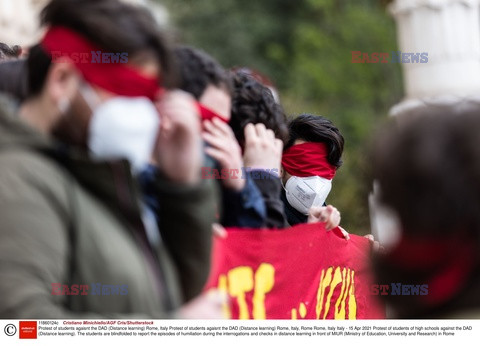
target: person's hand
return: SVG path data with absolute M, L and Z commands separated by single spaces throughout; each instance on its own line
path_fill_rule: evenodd
M 228 304 L 228 297 L 226 293 L 215 289 L 212 289 L 194 299 L 179 309 L 178 314 L 180 319 L 223 319 L 227 318 L 225 311 L 226 304 Z
M 200 170 L 203 160 L 200 122 L 198 112 L 193 97 L 185 92 L 176 90 L 166 92 L 160 101 L 156 103 L 157 108 L 161 121 L 157 143 L 152 160 L 169 179 L 176 182 L 194 184 L 200 180 Z
M 275 133 L 271 130 L 266 128 L 264 124 L 256 124 L 248 123 L 244 130 L 245 138 L 244 162 L 246 167 L 251 170 L 258 169 L 265 170 L 269 170 L 279 176 L 283 145 L 282 141 L 275 138 Z
M 372 249 L 373 252 L 377 252 L 381 253 L 385 252 L 385 248 L 377 241 L 375 239 L 373 235 L 372 234 L 368 234 L 364 236 L 364 237 L 368 239 L 370 242 Z
M 340 230 L 345 240 L 349 240 L 350 238 L 349 234 L 346 230 L 339 226 L 338 227 Z
M 326 206 L 314 207 L 310 208 L 307 223 L 315 223 L 320 222 L 325 223 L 325 230 L 329 231 L 339 226 L 341 218 L 341 215 L 337 208 L 331 205 Z M 344 229 L 340 227 L 341 232 L 346 240 L 349 240 L 350 238 L 349 234 Z
M 217 223 L 213 223 L 215 224 L 212 224 L 212 232 L 214 236 L 220 238 L 224 239 L 226 238 L 228 234 L 224 227 L 221 225 Z
M 308 218 L 308 223 L 315 223 L 320 222 L 325 223 L 325 228 L 327 231 L 339 226 L 341 218 L 340 211 L 339 213 L 338 209 L 331 205 L 326 206 L 314 207 L 310 208 Z
M 203 122 L 204 127 L 203 138 L 210 146 L 205 148 L 206 153 L 219 162 L 221 168 L 229 172 L 227 179 L 222 180 L 225 187 L 238 191 L 242 190 L 245 185 L 245 180 L 240 178 L 242 166 L 242 159 L 241 148 L 236 139 L 232 130 L 228 124 L 216 118 L 211 121 L 207 120 Z M 237 172 L 232 175 L 231 172 Z

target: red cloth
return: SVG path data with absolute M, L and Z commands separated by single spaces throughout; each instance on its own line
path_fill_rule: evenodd
M 384 310 L 376 296 L 370 295 L 370 285 L 372 281 L 369 258 L 370 245 L 367 238 L 351 235 L 348 241 L 344 239 L 339 229 L 326 232 L 322 224 L 316 224 L 303 224 L 284 230 L 227 229 L 228 235 L 226 239 L 216 238 L 214 242 L 211 274 L 206 286 L 206 290 L 216 287 L 227 291 L 232 297 L 232 305 L 229 309 L 232 318 L 249 319 L 380 319 L 385 318 Z
M 136 97 L 145 96 L 154 101 L 161 92 L 160 81 L 156 78 L 151 78 L 143 75 L 133 67 L 126 63 L 122 63 L 120 59 L 114 63 L 112 59 L 105 60 L 109 62 L 99 62 L 94 59 L 92 52 L 111 53 L 113 52 L 104 52 L 79 34 L 65 27 L 53 27 L 48 30 L 43 39 L 42 46 L 46 52 L 50 54 L 53 59 L 68 58 L 82 74 L 86 81 L 99 87 L 118 95 L 130 97 Z
M 380 259 L 384 262 L 383 263 L 402 271 L 408 271 L 414 278 L 418 272 L 425 277 L 425 282 L 428 286 L 428 295 L 422 296 L 422 302 L 426 305 L 431 306 L 440 305 L 450 300 L 458 294 L 468 282 L 475 268 L 476 254 L 476 248 L 473 241 L 463 234 L 459 233 L 449 237 L 444 236 L 437 239 L 431 237 L 411 236 L 404 235 L 391 251 Z M 430 276 L 425 276 L 425 273 L 431 273 Z
M 163 91 L 159 79 L 147 77 L 143 75 L 133 67 L 119 60 L 114 62 L 111 58 L 105 63 L 96 61 L 93 57 L 92 52 L 110 53 L 104 52 L 79 34 L 65 27 L 52 27 L 47 31 L 42 42 L 42 46 L 46 52 L 50 54 L 54 60 L 62 58 L 68 58 L 82 74 L 86 81 L 111 92 L 117 95 L 130 97 L 145 96 L 155 101 Z M 218 118 L 225 122 L 229 121 L 208 108 L 197 102 L 198 111 L 202 120 L 211 120 L 214 118 Z
M 223 121 L 223 122 L 227 122 L 229 121 L 217 113 L 201 104 L 201 103 L 196 102 L 198 110 L 198 111 L 201 117 L 202 122 L 203 121 L 208 120 L 212 120 L 215 118 L 217 118 Z
M 309 142 L 295 145 L 287 149 L 282 156 L 282 164 L 285 170 L 290 174 L 294 176 L 300 177 L 319 176 L 329 180 L 334 178 L 336 171 L 336 167 L 330 164 L 327 159 L 328 151 L 325 143 Z

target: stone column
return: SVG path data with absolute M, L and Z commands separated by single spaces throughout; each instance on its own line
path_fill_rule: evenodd
M 480 110 L 480 0 L 393 0 L 388 9 L 395 19 L 397 27 L 398 46 L 400 51 L 406 53 L 428 53 L 428 63 L 401 63 L 404 80 L 405 97 L 401 102 L 391 108 L 390 115 L 399 116 L 415 109 L 431 106 L 442 105 L 453 107 L 457 110 L 473 107 Z M 369 198 L 370 216 L 372 232 L 381 243 L 393 244 L 399 237 L 398 217 L 391 211 L 378 203 L 380 187 L 375 184 Z
M 394 106 L 391 111 L 391 115 L 398 115 L 413 107 L 421 106 L 426 103 L 457 103 L 465 100 L 477 102 L 480 94 L 480 0 L 395 0 L 389 6 L 389 11 L 395 19 L 397 26 L 397 33 L 399 50 L 403 52 L 428 53 L 428 63 L 420 64 L 401 64 L 404 78 L 405 98 L 400 104 Z

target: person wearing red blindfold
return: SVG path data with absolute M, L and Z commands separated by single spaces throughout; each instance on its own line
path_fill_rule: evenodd
M 281 157 L 273 135 L 265 147 L 249 147 L 250 153 L 243 153 L 229 124 L 231 116 L 231 79 L 228 73 L 217 61 L 201 50 L 186 46 L 180 46 L 175 49 L 175 55 L 179 63 L 181 75 L 181 89 L 192 94 L 199 103 L 199 109 L 201 117 L 203 130 L 203 138 L 206 144 L 205 148 L 206 160 L 204 169 L 207 177 L 219 178 L 222 201 L 219 207 L 220 211 L 219 223 L 226 227 L 240 227 L 259 228 L 268 226 L 265 204 L 262 195 L 247 170 L 253 168 L 258 167 L 257 160 L 248 159 L 244 162 L 244 158 Z M 212 172 L 229 172 L 223 180 L 218 173 L 216 177 Z M 253 150 L 258 155 L 253 155 Z
M 29 319 L 74 318 L 127 318 L 142 316 L 146 318 L 222 318 L 221 302 L 207 297 L 193 298 L 201 292 L 209 271 L 211 235 L 215 201 L 213 190 L 207 181 L 200 181 L 201 151 L 201 136 L 198 110 L 192 97 L 181 91 L 163 92 L 161 86 L 171 86 L 169 47 L 148 10 L 113 0 L 52 0 L 42 12 L 41 19 L 47 30 L 41 42 L 30 49 L 28 60 L 28 93 L 16 117 L 0 106 L 0 274 L 0 317 Z M 158 167 L 150 192 L 161 207 L 155 211 L 145 202 L 137 178 L 153 160 Z M 121 286 L 123 294 L 110 294 L 100 297 L 96 294 L 75 294 L 72 288 L 93 283 Z M 54 287 L 64 287 L 60 292 Z
M 332 181 L 337 169 L 342 164 L 341 157 L 344 145 L 344 138 L 330 120 L 320 116 L 303 114 L 288 122 L 290 137 L 282 157 L 282 180 L 284 188 L 281 197 L 284 202 L 287 219 L 290 225 L 307 222 L 310 209 L 323 206 L 331 189 Z
M 287 119 L 282 107 L 275 98 L 269 86 L 262 84 L 265 80 L 258 78 L 258 74 L 252 73 L 250 69 L 244 68 L 235 68 L 231 70 L 233 85 L 232 108 L 232 115 L 229 123 L 233 130 L 236 138 L 244 151 L 248 153 L 251 147 L 257 145 L 258 140 L 253 136 L 255 127 L 257 133 L 268 133 L 284 145 L 288 144 L 289 132 Z M 281 198 L 282 184 L 278 174 L 267 179 L 253 179 L 261 193 L 266 205 L 266 227 L 271 228 L 281 229 L 289 226 L 287 220 L 284 204 Z M 340 223 L 340 213 L 332 206 L 312 208 L 309 215 L 308 222 L 324 222 L 327 230 L 334 228 Z M 275 166 L 274 155 L 262 155 L 260 167 Z

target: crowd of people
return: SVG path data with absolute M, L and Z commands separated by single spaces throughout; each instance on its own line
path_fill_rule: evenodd
M 19 49 L 3 45 L 0 72 L 2 84 L 0 159 L 1 251 L 0 293 L 5 297 L 0 305 L 0 316 L 12 318 L 42 318 L 138 316 L 198 318 L 221 317 L 221 303 L 226 297 L 201 294 L 208 275 L 212 237 L 225 231 L 222 227 L 285 228 L 289 223 L 281 197 L 282 179 L 287 173 L 281 169 L 282 148 L 288 137 L 287 118 L 269 88 L 256 80 L 252 73 L 227 71 L 213 58 L 199 49 L 170 43 L 146 9 L 114 0 L 91 1 L 53 0 L 41 12 L 41 21 L 46 30 L 41 42 L 29 48 L 26 56 L 20 59 Z M 294 184 L 287 191 L 306 220 L 310 206 L 317 207 L 311 216 L 333 228 L 340 222 L 340 213 L 333 206 L 323 207 L 325 196 L 317 200 L 318 183 Z M 72 285 L 84 282 L 128 286 L 128 295 L 113 296 L 106 300 L 98 296 L 67 294 Z M 129 62 L 93 61 L 92 51 L 110 59 L 115 54 L 127 54 Z M 59 294 L 52 294 L 52 283 L 67 287 Z M 327 163 L 326 144 L 319 158 Z M 339 148 L 331 148 L 340 156 L 343 146 Z
M 329 119 L 312 113 L 287 118 L 274 89 L 249 68 L 225 68 L 203 50 L 171 42 L 146 9 L 116 0 L 51 0 L 41 13 L 41 23 L 46 32 L 36 46 L 19 48 L 0 44 L 0 297 L 0 318 L 222 318 L 222 304 L 227 298 L 219 292 L 202 293 L 210 268 L 212 238 L 225 236 L 228 227 L 279 231 L 301 223 L 323 223 L 327 231 L 340 225 L 340 211 L 326 203 L 336 173 L 341 164 L 345 138 Z M 480 191 L 475 190 L 478 166 L 474 133 L 475 117 L 455 118 L 441 115 L 449 112 L 435 109 L 435 118 L 419 116 L 390 132 L 373 155 L 374 175 L 382 187 L 382 201 L 399 212 L 404 236 L 396 249 L 375 254 L 379 280 L 427 281 L 442 287 L 438 297 L 413 305 L 405 304 L 406 295 L 397 305 L 400 316 L 427 315 L 458 300 L 459 308 L 476 299 L 474 287 L 478 286 L 478 233 L 476 214 Z M 81 283 L 128 287 L 128 294 L 111 295 L 107 300 L 100 294 L 70 294 L 74 286 Z M 443 241 L 426 241 L 441 236 Z

